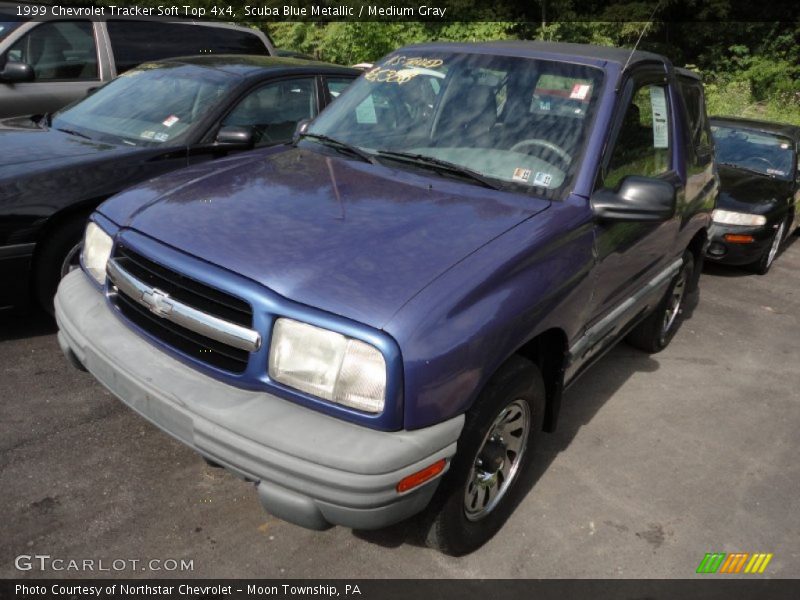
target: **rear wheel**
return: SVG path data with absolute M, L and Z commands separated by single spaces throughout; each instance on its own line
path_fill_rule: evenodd
M 760 259 L 751 265 L 752 270 L 758 274 L 763 275 L 769 271 L 777 255 L 781 245 L 786 227 L 786 220 L 784 220 L 777 229 L 769 246 L 762 255 Z
M 80 253 L 85 223 L 85 219 L 74 219 L 63 224 L 51 233 L 43 245 L 37 256 L 35 278 L 34 282 L 37 301 L 41 307 L 50 314 L 54 315 L 54 297 L 61 278 L 73 270 L 79 267 Z
M 458 556 L 474 551 L 495 535 L 510 515 L 526 490 L 531 470 L 534 441 L 541 432 L 545 407 L 544 385 L 540 371 L 531 361 L 515 356 L 510 359 L 491 380 L 473 408 L 467 413 L 465 426 L 458 443 L 458 452 L 435 497 L 423 517 L 426 527 L 426 544 L 447 554 Z
M 691 252 L 685 250 L 681 268 L 670 284 L 665 295 L 655 310 L 632 330 L 626 340 L 635 347 L 649 353 L 655 353 L 664 349 L 674 336 L 683 319 L 683 313 L 688 293 L 690 289 L 694 270 L 694 257 Z

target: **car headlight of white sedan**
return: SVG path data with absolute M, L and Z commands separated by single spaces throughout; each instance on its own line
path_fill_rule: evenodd
M 95 222 L 89 222 L 85 231 L 82 253 L 82 262 L 85 269 L 101 286 L 105 283 L 106 275 L 106 266 L 110 256 L 113 244 L 113 238 L 105 232 Z
M 287 318 L 277 318 L 273 329 L 269 359 L 269 376 L 275 381 L 322 399 L 369 413 L 378 413 L 382 411 L 385 403 L 387 372 L 386 362 L 382 353 L 372 345 L 322 328 Z
M 731 211 L 720 209 L 715 209 L 712 214 L 712 220 L 716 223 L 728 225 L 751 226 L 762 226 L 766 224 L 767 220 L 765 216 Z

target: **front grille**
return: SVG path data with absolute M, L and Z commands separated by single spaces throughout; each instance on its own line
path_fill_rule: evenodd
M 247 302 L 199 282 L 150 260 L 128 247 L 118 243 L 113 258 L 114 262 L 142 283 L 166 293 L 170 297 L 204 313 L 244 327 L 252 327 L 252 309 Z M 112 301 L 127 319 L 157 339 L 200 362 L 234 373 L 243 373 L 247 366 L 249 352 L 212 339 L 155 314 L 120 289 L 115 289 L 116 293 L 112 295 Z

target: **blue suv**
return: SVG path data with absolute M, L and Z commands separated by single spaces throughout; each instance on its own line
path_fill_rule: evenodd
M 90 372 L 131 408 L 211 461 L 255 483 L 263 506 L 274 515 L 309 528 L 380 528 L 416 515 L 430 544 L 454 556 L 475 550 L 498 531 L 529 486 L 537 438 L 556 427 L 563 390 L 622 337 L 649 353 L 664 349 L 680 325 L 688 294 L 696 287 L 718 186 L 700 79 L 656 54 L 582 45 L 498 41 L 484 44 L 426 44 L 400 49 L 375 64 L 314 121 L 300 126 L 294 143 L 283 151 L 258 151 L 183 170 L 139 185 L 102 203 L 86 229 L 81 269 L 63 279 L 56 300 L 60 345 L 73 364 Z

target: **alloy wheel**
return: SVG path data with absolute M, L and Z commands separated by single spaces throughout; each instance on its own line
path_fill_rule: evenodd
M 526 448 L 531 419 L 531 413 L 528 403 L 518 398 L 506 406 L 499 414 L 490 428 L 481 445 L 469 474 L 464 497 L 464 509 L 467 520 L 476 521 L 488 515 L 499 503 L 515 480 Z
M 776 232 L 771 245 L 767 259 L 766 267 L 769 268 L 777 255 L 783 236 L 785 226 L 785 222 L 782 222 Z
M 670 331 L 683 309 L 683 301 L 685 294 L 687 282 L 687 270 L 682 268 L 674 285 L 671 292 L 664 318 L 661 335 L 662 341 L 665 340 Z

